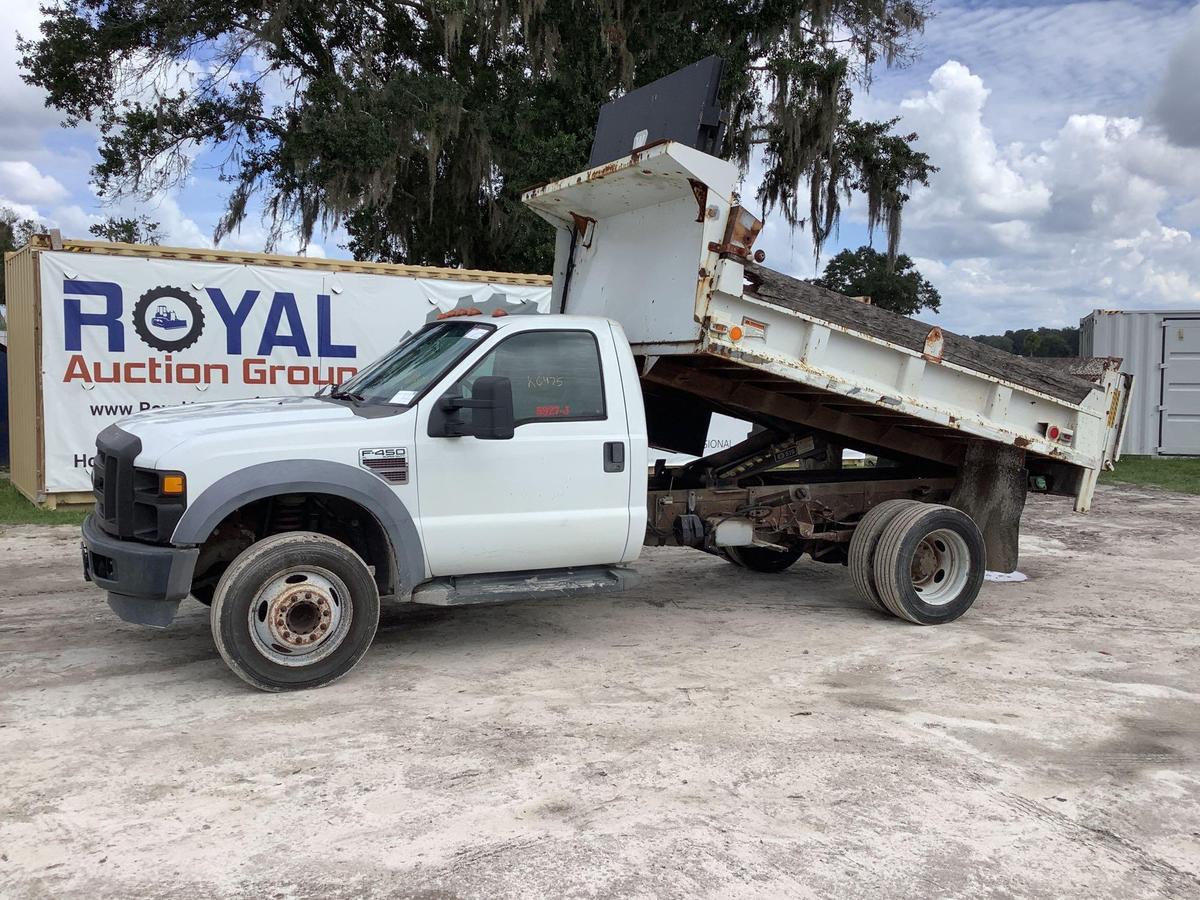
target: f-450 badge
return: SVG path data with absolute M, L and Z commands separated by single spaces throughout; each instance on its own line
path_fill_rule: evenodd
M 374 448 L 360 450 L 360 464 L 390 484 L 407 484 L 409 479 L 407 449 L 402 447 Z

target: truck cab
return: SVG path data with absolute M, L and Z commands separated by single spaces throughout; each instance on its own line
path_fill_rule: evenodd
M 85 574 L 108 592 L 110 605 L 126 621 L 166 627 L 187 594 L 212 604 L 214 638 L 233 670 L 256 687 L 272 690 L 321 685 L 347 672 L 371 643 L 381 597 L 438 604 L 499 600 L 514 588 L 555 592 L 623 586 L 642 545 L 646 523 L 646 426 L 637 371 L 621 326 L 602 317 L 460 316 L 429 324 L 346 383 L 315 397 L 248 400 L 161 410 L 125 419 L 99 434 L 94 472 L 95 510 L 83 526 Z

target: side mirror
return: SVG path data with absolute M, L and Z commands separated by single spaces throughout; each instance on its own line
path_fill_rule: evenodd
M 439 399 L 429 418 L 428 434 L 432 437 L 472 436 L 486 440 L 501 440 L 513 438 L 515 430 L 511 383 L 508 378 L 497 376 L 481 376 L 474 381 L 471 399 L 464 398 L 460 388 L 453 388 Z M 469 421 L 463 414 L 463 410 L 470 410 Z
M 465 402 L 471 404 L 472 412 L 471 432 L 476 438 L 492 440 L 513 439 L 515 431 L 511 381 L 507 377 L 495 376 L 481 376 L 473 383 L 473 399 Z

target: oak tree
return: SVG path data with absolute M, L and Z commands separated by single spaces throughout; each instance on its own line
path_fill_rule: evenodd
M 551 230 L 518 203 L 522 188 L 579 170 L 585 164 L 601 103 L 715 52 L 727 60 L 722 92 L 729 110 L 729 153 L 744 166 L 759 147 L 766 168 L 757 199 L 795 227 L 807 225 L 817 252 L 837 225 L 841 204 L 851 190 L 864 193 L 871 225 L 885 229 L 890 255 L 895 253 L 908 188 L 926 180 L 933 167 L 892 121 L 859 121 L 851 115 L 851 101 L 879 65 L 899 65 L 911 58 L 928 12 L 923 0 L 451 0 L 49 0 L 39 34 L 20 41 L 24 79 L 42 88 L 68 124 L 91 122 L 101 134 L 94 183 L 103 198 L 153 193 L 182 180 L 199 155 L 216 166 L 229 188 L 216 239 L 236 229 L 260 200 L 271 225 L 271 244 L 291 227 L 307 242 L 317 228 L 345 224 L 356 257 L 508 269 L 546 270 L 553 255 Z
M 814 280 L 817 284 L 853 297 L 869 297 L 874 305 L 905 315 L 912 315 L 923 309 L 937 311 L 940 306 L 940 295 L 936 288 L 917 270 L 911 258 L 903 254 L 898 255 L 890 266 L 887 255 L 866 245 L 854 250 L 843 250 L 829 260 L 821 277 Z

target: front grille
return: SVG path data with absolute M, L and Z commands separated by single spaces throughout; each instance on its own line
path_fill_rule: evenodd
M 98 447 L 93 461 L 92 476 L 92 483 L 95 502 L 95 516 L 98 522 L 103 522 L 106 517 L 106 509 L 111 506 L 106 500 L 105 485 L 115 482 L 108 471 L 109 457 Z
M 141 442 L 137 437 L 113 425 L 101 432 L 97 439 L 97 450 L 93 467 L 93 492 L 95 499 L 95 519 L 103 530 L 117 537 L 155 543 L 167 543 L 186 506 L 184 497 L 164 497 L 159 495 L 159 474 L 154 471 L 135 467 L 134 462 L 141 449 Z
M 101 527 L 106 531 L 119 537 L 133 537 L 134 461 L 141 450 L 141 442 L 137 437 L 112 424 L 97 436 L 97 451 L 93 469 L 93 487 L 96 500 L 96 518 Z

